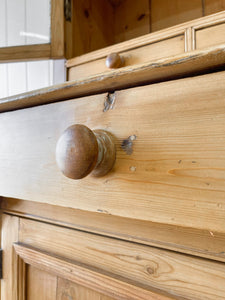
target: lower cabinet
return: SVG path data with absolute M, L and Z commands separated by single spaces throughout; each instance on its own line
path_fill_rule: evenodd
M 173 299 L 225 299 L 225 270 L 224 263 L 154 247 L 84 231 L 57 224 L 51 220 L 39 220 L 31 216 L 23 217 L 3 213 L 2 220 L 3 275 L 1 296 L 3 300 L 78 300 L 139 299 L 156 299 L 160 300 Z

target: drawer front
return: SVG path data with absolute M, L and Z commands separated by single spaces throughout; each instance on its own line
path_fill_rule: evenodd
M 83 210 L 142 220 L 207 229 L 213 234 L 213 231 L 225 232 L 225 92 L 225 72 L 212 74 L 135 88 L 116 92 L 110 95 L 103 94 L 5 113 L 0 115 L 0 134 L 1 138 L 0 157 L 0 190 L 2 196 L 18 198 L 75 208 Z M 73 180 L 64 176 L 56 165 L 55 151 L 57 142 L 64 130 L 74 124 L 83 124 L 92 129 L 105 129 L 113 135 L 117 151 L 115 165 L 109 173 L 102 177 L 94 177 L 90 175 L 80 180 Z
M 185 45 L 184 34 L 180 34 L 180 35 L 149 44 L 145 46 L 126 51 L 123 51 L 119 54 L 123 61 L 123 66 L 133 66 L 137 64 L 142 64 L 147 63 L 153 61 L 157 59 L 164 58 L 184 53 Z M 106 65 L 106 61 L 107 57 L 105 55 L 103 58 L 95 60 L 82 64 L 72 67 L 68 69 L 68 80 L 75 80 L 97 74 L 104 73 L 111 70 Z

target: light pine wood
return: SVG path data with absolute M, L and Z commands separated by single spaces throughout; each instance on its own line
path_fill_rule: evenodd
M 57 294 L 57 279 L 56 275 L 53 275 L 48 272 L 39 269 L 34 267 L 31 265 L 27 265 L 26 268 L 26 299 L 29 300 L 56 300 Z
M 73 56 L 77 56 L 94 50 L 108 46 L 114 43 L 114 33 L 113 26 L 114 22 L 113 15 L 113 9 L 111 5 L 108 1 L 102 0 L 90 1 L 92 0 L 83 0 L 79 1 L 74 1 L 73 6 L 73 18 L 72 22 L 73 26 L 73 36 L 68 38 L 73 39 Z
M 18 217 L 2 214 L 2 227 L 1 231 L 2 235 L 3 260 L 3 278 L 1 281 L 1 299 L 14 300 L 16 299 L 21 300 L 25 300 L 21 296 L 19 289 L 18 291 L 17 279 L 21 281 L 21 288 L 22 286 L 22 282 L 24 277 L 22 273 L 24 269 L 21 267 L 21 273 L 17 273 L 18 271 L 18 266 L 19 260 L 15 252 L 13 247 L 13 243 L 18 241 L 19 221 Z M 21 278 L 16 278 L 18 274 Z
M 224 30 L 225 32 L 225 23 L 221 24 L 220 24 L 206 28 L 196 30 L 196 49 L 202 49 L 208 46 L 212 46 L 217 45 L 224 43 L 225 43 Z
M 113 107 L 107 111 L 103 111 L 109 96 L 105 94 L 98 95 L 2 114 L 0 121 L 1 148 L 0 163 L 1 168 L 0 181 L 0 189 L 3 196 L 12 197 L 58 205 L 95 212 L 99 211 L 108 214 L 136 219 L 221 232 L 225 232 L 224 215 L 224 167 L 224 91 L 225 71 L 211 74 L 141 87 L 116 92 Z M 107 130 L 115 137 L 117 152 L 116 162 L 111 172 L 103 178 L 86 177 L 81 181 L 73 181 L 63 176 L 56 166 L 55 157 L 56 142 L 64 130 L 74 122 L 86 125 L 94 130 L 99 128 Z M 132 144 L 128 138 L 132 136 Z
M 197 28 L 204 28 L 209 27 L 218 23 L 224 23 L 225 19 L 225 12 L 222 12 L 208 16 L 203 17 L 168 28 L 148 34 L 123 42 L 101 49 L 70 59 L 67 62 L 67 68 L 74 66 L 93 61 L 100 58 L 106 57 L 109 53 L 118 52 L 118 53 L 148 45 L 153 43 L 162 41 L 169 38 L 184 34 L 188 29 Z M 193 42 L 193 37 L 192 37 L 190 46 Z
M 146 0 L 134 1 L 124 0 L 119 3 L 120 4 L 115 6 L 114 11 L 114 15 L 115 21 L 114 25 L 115 37 L 115 43 L 118 43 L 124 41 L 146 34 L 150 32 L 150 1 Z
M 207 15 L 212 14 L 225 10 L 225 1 L 223 0 L 204 0 L 204 14 Z
M 64 278 L 97 291 L 115 299 L 128 300 L 137 300 L 141 299 L 146 300 L 168 300 L 172 298 L 164 296 L 148 290 L 139 287 L 112 277 L 95 270 L 76 264 L 69 260 L 65 260 L 62 258 L 45 253 L 19 244 L 14 245 L 17 255 L 21 257 L 26 263 L 38 268 L 40 268 L 45 271 L 50 272 Z
M 178 0 L 169 1 L 171 0 L 151 0 L 151 30 L 154 31 L 158 30 L 191 20 L 202 17 L 203 15 L 202 4 L 202 0 L 191 0 L 193 1 L 185 0 L 182 1 Z
M 223 299 L 225 294 L 225 269 L 224 264 L 180 254 L 173 252 L 105 237 L 79 231 L 72 230 L 24 219 L 21 219 L 20 226 L 20 242 L 45 252 L 49 252 L 56 256 L 76 261 L 78 263 L 87 265 L 94 270 L 102 273 L 111 277 L 111 282 L 113 287 L 113 277 L 132 283 L 135 291 L 135 286 L 145 287 L 151 289 L 155 289 L 164 291 L 178 297 L 178 299 L 203 299 Z M 76 282 L 83 285 L 85 284 L 91 288 L 104 292 L 104 286 L 101 291 L 101 284 L 98 280 L 98 276 L 91 284 L 89 277 L 84 278 L 80 270 L 79 277 Z M 17 250 L 17 253 L 28 263 L 38 266 L 43 260 L 39 257 L 38 253 L 30 253 L 29 258 L 25 258 L 23 254 Z M 62 276 L 61 269 L 58 265 L 57 260 L 51 262 L 45 259 L 47 265 L 45 270 L 54 266 L 56 275 L 72 280 L 68 275 Z M 111 284 L 107 284 L 103 277 L 102 282 L 110 292 Z M 93 283 L 99 287 L 99 289 L 94 288 Z M 65 266 L 63 270 L 67 269 L 66 264 L 61 263 Z M 121 286 L 118 291 L 124 291 Z M 69 274 L 74 275 L 72 270 Z
M 218 232 L 212 232 L 205 230 L 200 230 L 192 228 L 174 226 L 125 218 L 118 217 L 101 213 L 91 213 L 79 210 L 40 203 L 14 199 L 2 199 L 1 204 L 2 210 L 8 213 L 23 217 L 25 216 L 31 219 L 44 221 L 61 226 L 90 232 L 107 236 L 119 238 L 125 240 L 158 247 L 179 252 L 212 259 L 225 262 L 224 248 L 225 240 L 225 234 Z
M 138 64 L 142 64 L 151 62 L 155 62 L 158 59 L 166 57 L 171 57 L 180 54 L 184 53 L 184 35 L 178 35 L 180 36 L 173 37 L 157 42 L 135 49 L 119 53 L 123 60 L 123 65 L 120 67 L 129 66 L 134 66 Z M 68 69 L 68 80 L 78 80 L 85 77 L 101 73 L 109 72 L 111 70 L 106 66 L 107 61 L 107 57 L 103 58 L 73 67 Z
M 57 292 L 57 300 L 77 299 L 81 300 L 85 300 L 89 299 L 94 300 L 112 300 L 116 298 L 114 298 L 103 295 L 97 292 L 70 281 L 65 279 L 59 278 L 57 283 L 58 287 Z
M 62 58 L 64 55 L 64 39 L 65 41 L 64 34 L 64 0 L 51 0 L 51 58 Z
M 38 59 L 42 58 L 43 59 L 49 59 L 51 56 L 51 48 L 50 44 L 44 44 L 42 45 L 32 45 L 18 46 L 12 47 L 0 48 L 0 62 L 19 61 L 23 60 Z
M 187 53 L 168 58 L 158 60 L 158 61 L 140 65 L 126 67 L 121 70 L 113 70 L 105 74 L 100 74 L 83 79 L 77 80 L 46 88 L 30 92 L 1 99 L 0 104 L 0 112 L 12 110 L 43 104 L 54 102 L 61 100 L 69 99 L 98 93 L 113 91 L 117 89 L 131 87 L 131 86 L 145 83 L 159 82 L 180 77 L 205 72 L 209 69 L 212 69 L 220 67 L 224 65 L 225 57 L 225 44 L 219 46 L 206 49 L 193 51 L 191 54 Z

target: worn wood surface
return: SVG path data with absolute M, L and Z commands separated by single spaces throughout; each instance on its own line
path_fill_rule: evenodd
M 224 66 L 225 56 L 225 44 L 205 50 L 197 50 L 192 52 L 179 55 L 169 58 L 161 59 L 153 63 L 149 63 L 135 66 L 127 67 L 120 69 L 111 71 L 106 74 L 101 74 L 89 77 L 84 79 L 68 82 L 58 85 L 6 98 L 0 100 L 0 112 L 54 102 L 93 94 L 113 91 L 117 89 L 125 88 L 142 84 L 165 81 L 165 80 L 183 77 L 193 75 Z
M 225 71 L 211 74 L 119 91 L 114 94 L 114 101 L 107 106 L 110 97 L 104 94 L 6 113 L 1 114 L 0 123 L 1 146 L 0 153 L 0 189 L 2 196 L 13 197 L 69 207 L 95 212 L 101 211 L 112 215 L 168 224 L 198 228 L 221 232 L 225 232 L 224 215 L 224 163 L 224 113 L 224 87 Z M 89 176 L 79 181 L 67 179 L 58 169 L 55 162 L 55 149 L 58 138 L 66 128 L 75 123 L 83 124 L 93 129 L 106 129 L 116 138 L 117 158 L 113 169 L 107 176 L 100 178 Z
M 105 281 L 104 277 L 97 277 L 91 282 L 86 271 L 86 279 L 83 275 L 84 273 L 80 269 L 79 277 L 75 282 L 84 285 L 86 280 L 87 287 L 98 290 L 95 285 L 99 286 L 99 293 L 103 283 L 102 293 L 104 291 L 104 285 L 108 287 L 108 292 L 114 285 L 114 278 L 129 282 L 134 286 L 130 290 L 131 294 L 127 294 L 128 288 L 125 294 L 130 295 L 139 295 L 135 292 L 136 286 L 149 289 L 161 290 L 175 296 L 179 299 L 203 299 L 223 299 L 225 294 L 225 271 L 224 264 L 180 254 L 172 251 L 167 251 L 133 243 L 82 232 L 63 228 L 56 226 L 24 219 L 20 220 L 20 242 L 45 252 L 49 252 L 56 257 L 60 257 L 74 261 L 78 264 L 84 264 L 96 272 L 103 273 L 108 276 L 111 281 Z M 63 262 L 64 267 L 62 271 L 58 264 L 57 259 L 48 263 L 48 258 L 45 258 L 46 265 L 46 270 L 53 267 L 55 274 L 59 274 L 60 276 L 71 280 L 70 275 L 62 276 L 59 273 L 67 268 L 67 264 Z M 37 266 L 41 262 L 43 262 L 38 253 L 30 253 L 29 258 L 22 257 L 26 262 Z M 73 266 L 69 264 L 68 268 L 73 270 Z M 122 285 L 117 291 L 123 291 Z M 73 276 L 74 272 L 68 272 Z
M 51 255 L 19 244 L 15 244 L 14 246 L 17 254 L 28 264 L 41 269 L 45 271 L 50 272 L 59 276 L 66 279 L 82 285 L 90 289 L 95 290 L 100 293 L 113 298 L 113 299 L 130 300 L 137 300 L 141 299 L 146 300 L 168 300 L 172 298 L 170 297 L 164 296 L 148 290 L 139 287 L 127 282 L 118 279 L 108 275 L 100 272 L 100 270 L 95 270 L 76 263 L 71 260 L 64 260 L 64 256 L 60 257 Z M 82 300 L 90 299 L 92 300 L 92 298 L 85 298 Z

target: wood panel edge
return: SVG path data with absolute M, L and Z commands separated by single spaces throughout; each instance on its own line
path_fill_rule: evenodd
M 74 81 L 70 81 L 65 83 L 38 90 L 1 99 L 0 102 L 0 112 L 9 111 L 44 104 L 86 96 L 108 92 L 126 88 L 134 87 L 141 84 L 149 84 L 190 76 L 202 74 L 209 70 L 211 72 L 225 65 L 225 44 L 219 46 L 215 46 L 202 50 L 197 50 L 172 57 L 158 60 L 153 63 L 143 64 L 130 67 L 130 66 L 117 70 L 110 71 L 105 74 L 100 74 Z
M 164 224 L 114 216 L 98 213 L 89 212 L 47 204 L 15 199 L 6 198 L 1 201 L 1 208 L 2 212 L 21 217 L 57 225 L 82 231 L 115 238 L 123 240 L 168 250 L 176 251 L 182 253 L 214 260 L 225 262 L 225 255 L 223 252 L 223 246 L 225 242 L 225 233 L 211 232 L 207 230 Z M 214 248 L 208 250 L 209 246 Z
M 162 295 L 160 295 L 155 292 L 145 289 L 139 287 L 124 281 L 122 281 L 107 275 L 77 264 L 74 262 L 63 259 L 46 253 L 24 245 L 19 243 L 15 243 L 14 248 L 18 256 L 24 260 L 24 262 L 31 265 L 69 280 L 97 291 L 108 296 L 115 297 L 115 295 L 120 299 L 127 299 L 134 300 L 143 299 L 149 300 L 153 299 L 158 300 L 168 300 L 173 298 Z
M 51 55 L 51 48 L 50 44 L 44 44 L 40 45 L 28 45 L 22 46 L 8 47 L 0 48 L 0 61 L 1 63 L 21 61 L 24 60 L 45 59 L 49 59 Z
M 51 11 L 51 58 L 63 58 L 64 56 L 64 0 L 52 0 Z

